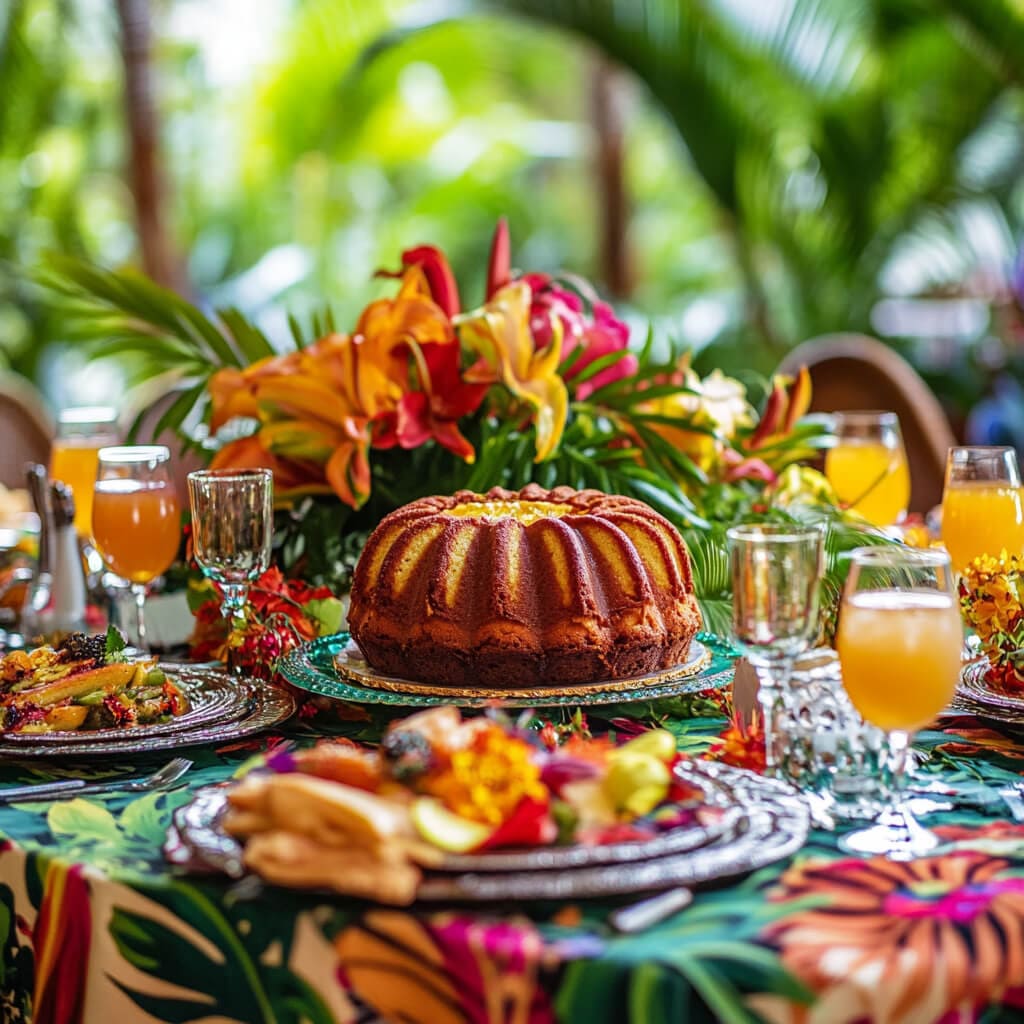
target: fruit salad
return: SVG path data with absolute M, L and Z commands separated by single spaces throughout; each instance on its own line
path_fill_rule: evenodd
M 423 869 L 431 869 L 453 854 L 485 855 L 496 849 L 643 841 L 681 825 L 701 823 L 716 810 L 704 806 L 702 790 L 686 782 L 676 767 L 683 759 L 670 732 L 654 728 L 622 743 L 577 733 L 564 737 L 486 717 L 464 720 L 456 708 L 447 707 L 428 710 L 391 725 L 378 748 L 368 748 L 346 740 L 326 740 L 310 748 L 273 755 L 230 790 L 224 828 L 244 843 L 246 865 L 266 880 L 285 885 L 332 888 L 337 891 L 402 904 L 412 902 Z
M 124 655 L 125 641 L 112 627 L 106 635 L 71 634 L 54 646 L 41 646 L 29 652 L 15 650 L 0 659 L 0 728 L 5 733 L 43 733 L 128 727 L 163 722 L 188 710 L 188 700 L 177 685 L 167 677 L 154 658 L 131 661 Z

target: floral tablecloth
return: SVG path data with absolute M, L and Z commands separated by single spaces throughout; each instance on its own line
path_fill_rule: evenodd
M 1024 1019 L 1024 824 L 1013 824 L 995 789 L 1024 771 L 1024 747 L 963 717 L 922 736 L 924 774 L 957 786 L 961 802 L 928 818 L 947 842 L 934 856 L 909 864 L 847 859 L 837 851 L 834 833 L 815 832 L 799 856 L 724 888 L 699 893 L 692 906 L 642 935 L 620 936 L 609 930 L 606 906 L 519 907 L 505 914 L 397 910 L 272 890 L 256 897 L 216 880 L 176 876 L 163 862 L 160 849 L 171 814 L 196 788 L 228 778 L 251 756 L 280 737 L 195 752 L 187 787 L 173 792 L 11 805 L 0 810 L 0 929 L 3 1020 L 43 1024 L 217 1021 L 287 1024 L 370 1021 L 375 1019 L 422 1024 L 679 1024 L 686 1021 L 1004 1021 Z M 699 754 L 724 725 L 697 700 L 668 720 L 684 750 Z M 354 721 L 311 719 L 289 727 L 300 738 L 327 731 L 372 737 L 381 725 L 354 711 Z M 38 780 L 43 770 L 10 765 L 0 768 L 0 784 Z M 105 762 L 101 773 L 127 767 Z

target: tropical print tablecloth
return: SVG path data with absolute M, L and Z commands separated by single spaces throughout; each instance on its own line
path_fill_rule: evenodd
M 44 1024 L 214 1021 L 289 1024 L 383 1020 L 421 1024 L 674 1024 L 690 1021 L 956 1022 L 1024 1020 L 1024 824 L 1013 823 L 996 789 L 1024 772 L 1024 746 L 965 717 L 922 736 L 924 775 L 957 786 L 958 804 L 929 818 L 946 843 L 933 857 L 906 864 L 843 857 L 832 833 L 814 832 L 801 854 L 727 887 L 700 893 L 691 907 L 636 937 L 615 935 L 607 924 L 607 905 L 531 906 L 484 914 L 455 910 L 418 913 L 269 889 L 254 893 L 218 880 L 177 876 L 163 862 L 160 849 L 171 814 L 198 787 L 227 779 L 252 755 L 281 737 L 197 751 L 187 787 L 173 792 L 21 804 L 0 809 L 0 927 L 2 1020 Z M 684 750 L 699 753 L 723 726 L 723 719 L 699 715 L 669 720 Z M 356 712 L 354 721 L 316 718 L 289 727 L 300 740 L 327 730 L 370 738 L 381 725 Z M 3 766 L 0 785 L 45 777 L 41 767 Z M 122 771 L 127 766 L 105 762 L 97 773 Z

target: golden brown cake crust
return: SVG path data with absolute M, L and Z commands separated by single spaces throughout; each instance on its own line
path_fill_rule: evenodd
M 694 596 L 689 555 L 682 537 L 671 523 L 644 503 L 628 497 L 562 487 L 546 490 L 533 483 L 517 492 L 495 487 L 483 495 L 467 491 L 421 499 L 388 514 L 371 535 L 355 571 L 349 617 L 350 632 L 371 666 L 382 673 L 432 684 L 482 688 L 585 683 L 643 675 L 683 662 L 702 620 Z

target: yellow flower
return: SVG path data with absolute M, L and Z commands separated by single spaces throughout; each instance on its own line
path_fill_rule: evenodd
M 467 349 L 480 357 L 480 361 L 466 372 L 465 379 L 473 384 L 500 381 L 515 397 L 533 407 L 536 430 L 536 461 L 540 462 L 552 454 L 558 447 L 568 414 L 568 391 L 558 369 L 562 354 L 562 323 L 556 316 L 551 319 L 552 332 L 550 344 L 537 350 L 530 326 L 531 288 L 524 282 L 515 282 L 499 290 L 484 307 L 456 319 L 460 338 Z
M 509 735 L 500 728 L 492 725 L 477 731 L 469 745 L 453 752 L 446 767 L 428 779 L 424 788 L 443 802 L 449 810 L 462 817 L 494 826 L 499 825 L 509 817 L 525 796 L 540 800 L 546 799 L 546 791 L 540 780 L 540 771 L 532 759 L 533 750 L 527 743 Z

